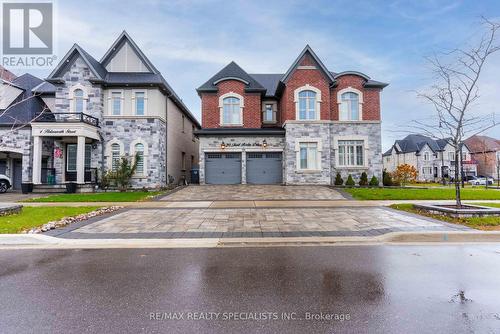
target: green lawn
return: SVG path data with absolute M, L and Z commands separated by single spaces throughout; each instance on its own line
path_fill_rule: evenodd
M 139 191 L 135 192 L 115 192 L 93 193 L 64 194 L 52 195 L 45 197 L 30 199 L 24 202 L 133 202 L 145 200 L 149 198 L 163 193 L 161 192 L 148 192 Z
M 356 199 L 365 200 L 451 200 L 455 198 L 455 192 L 454 188 L 439 188 L 419 189 L 411 188 L 407 189 L 401 188 L 345 188 L 344 190 L 350 194 Z M 461 191 L 462 200 L 500 200 L 500 190 L 477 188 L 466 188 Z
M 412 204 L 395 204 L 390 206 L 392 208 L 403 211 L 410 212 L 429 217 L 446 222 L 468 226 L 472 228 L 484 230 L 498 230 L 500 226 L 500 216 L 471 217 L 469 218 L 456 218 L 450 217 L 443 215 L 433 214 L 420 210 L 414 208 Z M 500 205 L 488 203 L 481 203 L 488 206 L 500 207 Z
M 0 234 L 13 233 L 18 233 L 24 230 L 39 226 L 49 222 L 59 220 L 65 217 L 74 216 L 84 213 L 88 213 L 97 209 L 100 207 L 23 207 L 21 212 L 18 214 L 9 215 L 0 217 Z

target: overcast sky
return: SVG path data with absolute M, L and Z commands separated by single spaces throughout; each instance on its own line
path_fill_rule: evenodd
M 383 145 L 386 150 L 396 138 L 406 135 L 397 131 L 411 119 L 423 119 L 432 113 L 431 108 L 416 97 L 416 91 L 429 85 L 431 77 L 423 56 L 463 45 L 480 33 L 480 15 L 500 19 L 500 2 L 496 0 L 486 1 L 448 1 L 430 0 L 408 1 L 327 1 L 255 1 L 176 1 L 143 0 L 139 1 L 80 1 L 58 0 L 57 5 L 57 38 L 56 53 L 61 59 L 73 43 L 77 43 L 99 60 L 122 30 L 126 30 L 160 71 L 196 116 L 200 120 L 200 100 L 194 90 L 233 59 L 249 73 L 284 73 L 307 43 L 309 44 L 330 70 L 336 72 L 351 70 L 361 71 L 376 80 L 391 83 L 382 93 Z M 481 101 L 475 108 L 480 113 L 500 112 L 500 52 L 488 62 L 480 87 Z M 500 139 L 500 126 L 487 133 Z M 37 76 L 45 77 L 50 71 L 30 71 Z

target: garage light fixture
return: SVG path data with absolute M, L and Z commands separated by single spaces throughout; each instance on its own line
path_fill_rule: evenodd
M 220 149 L 225 149 L 226 145 L 223 140 L 220 146 L 222 148 Z
M 267 141 L 264 139 L 262 143 L 263 148 L 267 148 Z

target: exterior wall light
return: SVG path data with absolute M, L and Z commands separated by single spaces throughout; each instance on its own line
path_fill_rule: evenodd
M 226 145 L 223 140 L 220 146 L 222 148 L 220 149 L 225 149 Z
M 265 148 L 267 148 L 267 141 L 264 139 L 262 143 L 262 146 Z

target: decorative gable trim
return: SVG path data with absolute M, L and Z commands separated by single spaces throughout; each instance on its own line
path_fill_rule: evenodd
M 66 69 L 68 65 L 72 63 L 76 56 L 78 56 L 83 59 L 83 60 L 87 65 L 94 76 L 99 80 L 104 80 L 104 77 L 99 74 L 99 72 L 92 63 L 87 55 L 88 55 L 78 44 L 74 44 L 72 48 L 69 50 L 56 67 L 50 74 L 47 79 L 47 81 L 55 81 L 59 80 L 61 76 L 61 72 L 62 72 Z
M 303 57 L 308 53 L 318 65 L 320 70 L 325 74 L 331 84 L 335 81 L 333 76 L 315 53 L 309 45 L 306 46 L 302 51 L 282 78 L 281 81 L 285 83 L 288 81 L 291 75 L 294 71 L 300 67 L 300 62 Z

